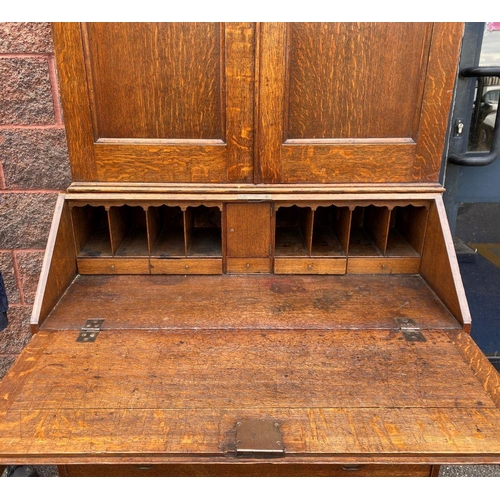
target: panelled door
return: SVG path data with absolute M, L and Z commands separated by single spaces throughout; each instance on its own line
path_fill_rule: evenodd
M 291 183 L 306 182 L 437 182 L 463 26 L 460 24 L 392 23 L 271 23 L 260 27 L 259 145 L 261 181 Z
M 262 183 L 437 182 L 463 27 L 460 23 L 60 23 L 53 25 L 74 181 L 197 183 Z
M 139 182 L 244 182 L 253 180 L 254 24 L 248 23 L 54 23 L 53 28 L 74 181 Z

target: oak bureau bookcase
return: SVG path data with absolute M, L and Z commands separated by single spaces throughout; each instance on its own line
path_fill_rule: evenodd
M 54 23 L 53 30 L 73 179 L 72 185 L 58 199 L 32 317 L 33 338 L 0 385 L 0 460 L 4 463 L 52 463 L 67 475 L 436 475 L 439 464 L 500 463 L 500 378 L 469 336 L 471 321 L 446 218 L 438 178 L 464 25 L 454 23 Z

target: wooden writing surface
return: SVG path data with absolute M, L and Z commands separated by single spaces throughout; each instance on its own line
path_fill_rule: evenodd
M 399 331 L 377 330 L 339 331 L 216 330 L 198 331 L 166 330 L 102 330 L 94 343 L 76 343 L 77 331 L 43 331 L 38 333 L 0 386 L 0 458 L 15 463 L 31 460 L 65 463 L 95 460 L 97 455 L 110 464 L 126 460 L 159 463 L 205 461 L 234 462 L 234 429 L 237 421 L 244 418 L 273 419 L 280 422 L 285 448 L 283 463 L 321 460 L 338 463 L 379 461 L 425 463 L 450 460 L 497 462 L 500 448 L 500 411 L 454 344 L 460 339 L 441 330 L 425 330 L 426 342 L 407 342 Z

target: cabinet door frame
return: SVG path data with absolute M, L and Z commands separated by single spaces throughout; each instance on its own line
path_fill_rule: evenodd
M 288 98 L 287 94 L 290 58 L 290 23 L 263 23 L 258 26 L 259 46 L 259 65 L 258 134 L 256 151 L 259 152 L 257 178 L 264 183 L 367 183 L 436 182 L 438 178 L 453 91 L 461 39 L 463 32 L 463 23 L 435 23 L 429 27 L 430 42 L 423 48 L 421 66 L 421 82 L 423 86 L 420 113 L 416 113 L 416 126 L 411 138 L 364 138 L 286 139 L 286 127 Z
M 134 182 L 205 183 L 253 182 L 253 125 L 255 72 L 254 55 L 254 45 L 255 23 L 221 23 L 222 120 L 223 139 L 168 139 L 98 138 L 92 92 L 92 80 L 87 55 L 85 23 L 53 23 L 52 27 L 64 112 L 69 153 L 74 181 Z

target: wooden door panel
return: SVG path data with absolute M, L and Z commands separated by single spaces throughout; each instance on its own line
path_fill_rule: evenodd
M 224 139 L 224 79 L 221 71 L 224 65 L 223 35 L 220 23 L 96 23 L 88 23 L 83 27 L 93 88 L 93 96 L 98 138 Z
M 288 122 L 285 129 L 286 139 L 335 138 L 413 138 L 413 128 L 422 95 L 420 85 L 421 66 L 426 64 L 425 51 L 429 43 L 430 27 L 428 23 L 291 23 L 288 28 L 289 43 Z
M 462 29 L 461 24 L 397 23 L 264 23 L 260 29 L 259 160 L 259 179 L 263 182 L 412 182 L 426 180 L 437 181 Z
M 153 182 L 248 182 L 253 180 L 254 27 L 253 23 L 55 23 L 53 28 L 61 82 L 74 180 Z M 90 154 L 80 154 L 84 147 Z M 74 78 L 75 70 L 79 72 L 79 78 Z
M 267 203 L 258 204 L 254 203 L 232 203 L 226 205 L 227 225 L 228 229 L 227 238 L 227 253 L 228 257 L 269 257 L 270 253 L 271 235 L 271 205 Z

